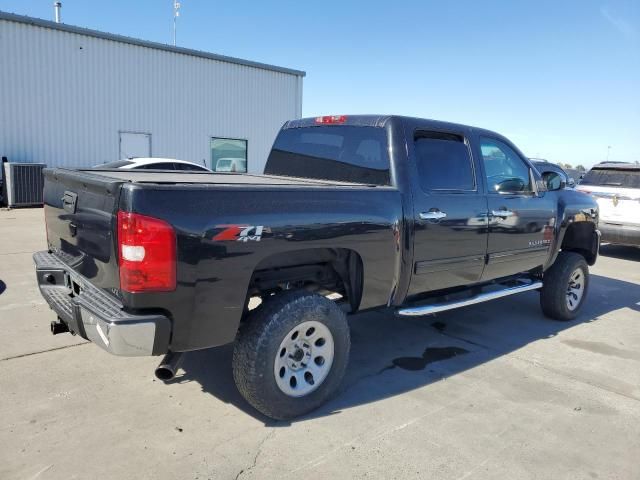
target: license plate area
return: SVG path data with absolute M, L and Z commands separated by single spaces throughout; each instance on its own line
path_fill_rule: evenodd
M 82 288 L 81 284 L 74 280 L 72 276 L 65 272 L 65 283 L 72 297 L 78 296 L 81 295 L 83 289 Z

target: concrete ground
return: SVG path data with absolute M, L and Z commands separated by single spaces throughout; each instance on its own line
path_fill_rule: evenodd
M 353 345 L 351 365 L 340 394 L 319 411 L 291 423 L 271 421 L 252 410 L 235 391 L 230 368 L 230 347 L 192 353 L 186 358 L 181 376 L 166 386 L 152 377 L 158 358 L 117 358 L 71 335 L 50 336 L 48 328 L 53 315 L 37 292 L 30 253 L 46 247 L 41 209 L 0 211 L 0 479 L 78 479 L 97 478 L 130 479 L 370 478 L 489 479 L 640 479 L 640 249 L 607 246 L 594 269 L 588 303 L 578 320 L 563 324 L 543 318 L 535 292 L 420 319 L 405 320 L 377 312 L 352 318 Z

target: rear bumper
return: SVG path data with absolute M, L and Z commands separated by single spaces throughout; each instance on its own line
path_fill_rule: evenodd
M 610 243 L 627 245 L 640 246 L 640 227 L 618 224 L 607 223 L 607 222 L 601 220 L 599 224 L 599 228 L 602 234 L 602 241 Z
M 98 345 L 114 355 L 127 356 L 141 356 L 160 355 L 168 352 L 171 327 L 171 322 L 166 316 L 155 314 L 131 314 L 124 311 L 121 303 L 115 298 L 92 284 L 85 278 L 79 275 L 54 255 L 46 251 L 35 253 L 33 257 L 36 267 L 37 280 L 41 294 L 60 319 L 68 326 L 69 330 Z

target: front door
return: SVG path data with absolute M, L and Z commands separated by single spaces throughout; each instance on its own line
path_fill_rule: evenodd
M 410 295 L 457 286 L 473 284 L 479 281 L 483 272 L 487 243 L 487 201 L 476 175 L 478 169 L 474 162 L 468 140 L 461 132 L 426 131 L 418 130 L 407 136 L 414 139 L 408 149 L 414 177 L 413 186 L 415 227 L 414 242 L 414 269 L 409 291 Z
M 481 135 L 480 142 L 481 155 L 487 184 L 488 200 L 489 232 L 487 254 L 487 264 L 484 271 L 483 280 L 490 280 L 530 270 L 543 265 L 548 257 L 554 234 L 554 224 L 556 216 L 556 198 L 552 191 L 538 196 L 535 190 L 534 180 L 528 164 L 516 150 L 501 140 Z

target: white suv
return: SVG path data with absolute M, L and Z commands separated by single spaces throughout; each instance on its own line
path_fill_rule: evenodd
M 599 163 L 588 172 L 577 187 L 577 190 L 590 194 L 595 197 L 599 205 L 600 216 L 599 229 L 602 234 L 602 241 L 611 243 L 640 246 L 640 165 L 628 163 L 611 163 Z

